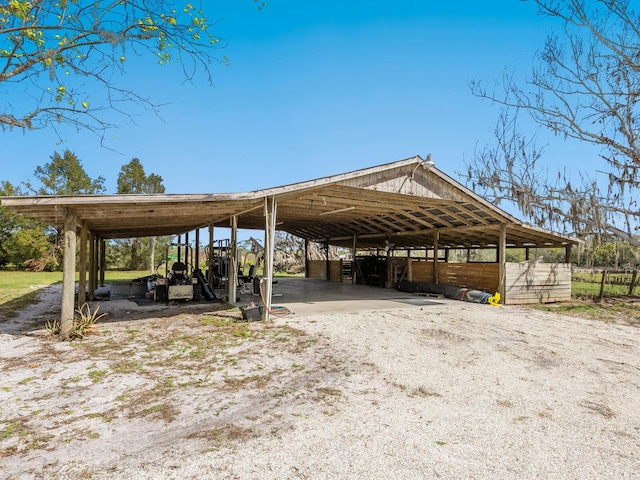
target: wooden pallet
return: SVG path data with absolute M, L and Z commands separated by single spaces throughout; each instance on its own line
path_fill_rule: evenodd
M 414 292 L 414 295 L 426 297 L 435 298 L 444 298 L 444 295 L 441 294 L 431 293 L 418 292 Z

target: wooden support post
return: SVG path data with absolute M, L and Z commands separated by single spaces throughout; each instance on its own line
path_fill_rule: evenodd
M 75 306 L 75 280 L 76 258 L 76 215 L 74 211 L 68 208 L 64 208 L 64 215 L 65 219 L 64 228 L 64 246 L 63 269 L 63 283 L 60 328 L 60 338 L 63 340 L 68 340 L 73 327 Z
M 571 262 L 572 244 L 567 244 L 565 247 L 565 263 L 569 264 Z
M 214 253 L 213 249 L 214 235 L 214 225 L 210 223 L 209 228 L 208 258 L 207 260 L 208 266 L 208 276 L 207 280 L 212 289 L 215 282 L 213 282 L 214 278 L 213 279 L 214 274 L 213 269 L 214 271 Z
M 309 252 L 309 241 L 305 237 L 304 242 L 304 250 L 305 266 L 304 264 L 305 270 L 305 278 L 309 278 L 310 271 L 309 270 L 309 260 L 308 256 Z
M 438 266 L 439 248 L 439 231 L 437 228 L 434 232 L 433 242 L 434 248 L 434 254 L 433 275 L 434 283 L 439 285 L 439 270 Z
M 149 264 L 149 272 L 152 276 L 155 273 L 156 267 L 155 259 L 156 243 L 157 240 L 155 236 L 151 236 L 153 237 L 150 237 L 150 243 Z
M 105 282 L 105 278 L 106 256 L 106 240 L 101 239 L 100 242 L 100 286 L 104 286 Z
M 629 290 L 629 296 L 632 296 L 634 291 L 637 279 L 638 273 L 638 269 L 636 268 L 633 272 Z
M 79 272 L 78 295 L 78 305 L 83 305 L 86 301 L 87 281 L 87 245 L 88 231 L 87 222 L 83 220 L 81 228 L 80 240 L 79 259 Z
M 407 258 L 407 271 L 406 278 L 407 276 L 407 281 L 412 282 L 412 259 L 409 255 Z
M 264 266 L 264 274 L 261 282 L 263 298 L 265 309 L 263 313 L 263 318 L 265 321 L 269 320 L 272 303 L 273 260 L 275 237 L 275 228 L 277 213 L 277 203 L 275 197 L 267 197 L 264 204 L 265 224 L 265 233 Z
M 185 244 L 184 251 L 184 261 L 183 263 L 188 267 L 191 263 L 189 257 L 189 232 L 185 233 L 185 237 L 184 246 Z
M 386 277 L 384 280 L 384 288 L 391 288 L 392 286 L 392 266 L 391 257 L 392 249 L 390 246 L 387 248 L 385 261 L 386 269 Z
M 194 269 L 199 269 L 200 246 L 200 229 L 196 229 L 195 234 L 195 254 Z
M 506 248 L 507 228 L 507 224 L 502 224 L 498 244 L 498 252 L 499 274 L 499 291 L 501 298 L 501 303 L 505 305 L 506 297 Z
M 236 302 L 238 277 L 237 250 L 237 216 L 232 216 L 230 221 L 231 231 L 231 242 L 229 256 L 228 288 L 228 300 L 230 304 L 235 304 Z
M 527 247 L 525 249 L 525 261 L 528 261 L 530 258 L 530 249 L 531 248 Z
M 330 281 L 330 273 L 329 252 L 329 245 L 328 240 L 324 242 L 323 247 L 324 245 L 325 259 L 325 276 L 327 281 Z
M 598 301 L 602 301 L 604 297 L 607 274 L 608 273 L 606 269 L 605 268 L 602 272 L 602 276 L 600 290 L 599 297 Z
M 89 252 L 89 294 L 89 299 L 94 301 L 94 292 L 97 287 L 97 238 L 95 234 L 91 233 L 90 237 Z
M 352 284 L 356 284 L 357 282 L 357 277 L 356 279 L 357 273 L 357 267 L 356 263 L 357 263 L 356 257 L 357 241 L 357 235 L 353 233 L 352 254 L 352 264 L 351 268 L 352 278 Z

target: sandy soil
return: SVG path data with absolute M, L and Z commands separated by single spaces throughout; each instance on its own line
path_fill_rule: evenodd
M 563 479 L 640 478 L 640 329 L 621 323 L 606 323 L 526 309 L 443 301 L 431 306 L 399 305 L 398 310 L 357 314 L 281 317 L 272 324 L 236 322 L 237 312 L 207 306 L 158 307 L 144 315 L 134 303 L 126 301 L 103 302 L 102 309 L 110 313 L 97 334 L 67 344 L 54 341 L 41 326 L 44 320 L 57 317 L 54 286 L 43 293 L 41 303 L 0 325 L 0 470 L 2 478 L 135 479 L 176 478 L 301 479 L 546 478 Z

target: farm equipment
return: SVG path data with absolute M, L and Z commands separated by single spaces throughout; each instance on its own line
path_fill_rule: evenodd
M 187 275 L 187 267 L 184 263 L 177 261 L 172 266 L 170 275 L 168 278 L 168 285 L 167 298 L 169 301 L 174 300 L 191 300 L 194 296 L 194 283 L 197 284 L 197 279 Z

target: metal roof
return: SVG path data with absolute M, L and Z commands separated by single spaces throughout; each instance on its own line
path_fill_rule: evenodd
M 374 167 L 278 187 L 241 193 L 41 196 L 17 197 L 0 197 L 1 204 L 14 211 L 56 227 L 64 226 L 64 208 L 74 209 L 79 226 L 85 221 L 90 232 L 104 239 L 152 236 L 184 233 L 206 226 L 229 227 L 231 217 L 237 216 L 238 228 L 265 229 L 264 200 L 273 197 L 277 203 L 276 229 L 290 233 L 310 241 L 328 242 L 333 245 L 352 246 L 355 234 L 358 247 L 383 247 L 390 242 L 399 248 L 434 246 L 434 231 L 439 234 L 438 247 L 485 247 L 497 244 L 502 224 L 507 224 L 507 246 L 556 247 L 579 243 L 578 239 L 528 225 L 495 206 L 446 175 L 418 156 Z

